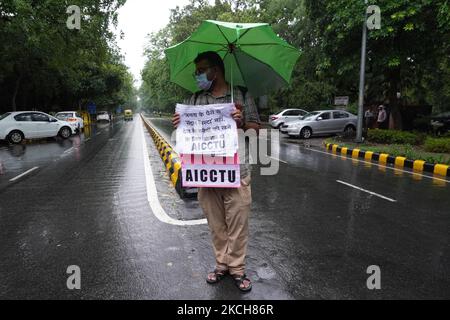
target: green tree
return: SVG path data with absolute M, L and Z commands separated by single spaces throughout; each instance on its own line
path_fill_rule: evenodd
M 70 106 L 83 108 L 88 101 L 95 99 L 106 106 L 120 103 L 124 98 L 124 90 L 132 91 L 132 80 L 127 72 L 115 43 L 114 36 L 109 27 L 117 22 L 117 10 L 126 2 L 122 0 L 106 0 L 101 2 L 92 0 L 76 0 L 72 1 L 48 0 L 37 1 L 27 0 L 5 0 L 0 3 L 0 61 L 0 105 L 3 110 L 21 108 L 39 108 L 43 110 Z M 69 30 L 66 25 L 67 16 L 66 9 L 70 5 L 78 5 L 82 10 L 82 21 L 81 30 Z
M 144 100 L 154 107 L 170 111 L 176 102 L 188 94 L 170 83 L 168 67 L 163 55 L 164 49 L 184 40 L 206 19 L 240 22 L 266 22 L 271 24 L 276 33 L 301 50 L 302 55 L 294 71 L 291 85 L 270 95 L 269 100 L 273 110 L 286 107 L 302 107 L 310 110 L 331 106 L 334 95 L 350 95 L 351 101 L 356 102 L 358 97 L 361 39 L 365 8 L 364 1 L 340 0 L 263 0 L 217 1 L 213 4 L 203 0 L 193 0 L 186 6 L 173 9 L 169 24 L 158 33 L 151 36 L 147 52 L 148 62 L 143 71 L 143 86 L 140 91 Z M 449 60 L 450 22 L 450 3 L 445 0 L 374 0 L 369 3 L 380 5 L 382 12 L 382 29 L 369 32 L 367 60 L 366 102 L 389 101 L 396 127 L 401 127 L 400 104 L 415 105 L 432 105 L 434 112 L 450 110 Z M 397 91 L 402 94 L 401 101 L 397 97 Z

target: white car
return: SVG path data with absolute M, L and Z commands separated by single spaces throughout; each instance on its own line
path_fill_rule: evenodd
M 97 114 L 97 121 L 106 121 L 110 122 L 110 116 L 108 112 L 106 111 L 102 111 Z
M 81 131 L 84 127 L 84 122 L 81 116 L 75 111 L 65 111 L 63 112 L 59 112 L 54 116 L 58 119 L 63 121 L 67 121 L 71 126 L 75 128 L 76 131 L 81 132 Z
M 277 128 L 277 129 L 281 128 L 281 126 L 289 122 L 294 121 L 299 119 L 299 117 L 308 114 L 308 112 L 302 109 L 286 109 L 284 110 L 283 110 L 277 114 L 269 116 L 269 123 L 273 128 Z
M 19 144 L 25 139 L 36 139 L 54 137 L 59 136 L 65 139 L 76 133 L 75 130 L 68 122 L 59 120 L 52 116 L 42 112 L 30 111 L 25 111 L 23 112 L 9 112 L 0 116 L 0 140 L 7 140 L 14 144 Z

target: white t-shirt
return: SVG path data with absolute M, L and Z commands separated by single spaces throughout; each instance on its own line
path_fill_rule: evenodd
M 381 122 L 380 123 L 385 121 L 387 117 L 387 115 L 385 109 L 382 109 L 379 111 L 378 118 L 377 122 Z

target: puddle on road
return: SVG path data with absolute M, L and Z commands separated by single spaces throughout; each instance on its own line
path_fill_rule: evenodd
M 263 264 L 262 266 L 256 269 L 256 273 L 258 277 L 259 278 L 265 280 L 270 280 L 276 277 L 276 273 L 275 270 L 274 270 L 266 264 Z

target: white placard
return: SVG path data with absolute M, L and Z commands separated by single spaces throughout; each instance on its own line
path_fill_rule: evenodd
M 235 165 L 210 165 L 184 164 L 182 167 L 182 175 L 183 179 L 182 184 L 183 187 L 191 187 L 214 188 L 240 188 L 240 168 L 239 164 Z
M 197 106 L 184 105 L 178 104 L 176 107 L 176 111 L 180 116 L 181 121 L 176 133 L 176 150 L 178 154 L 203 154 L 219 156 L 232 156 L 237 153 L 238 147 L 238 142 L 237 125 L 231 114 L 235 108 L 234 104 L 217 104 Z

